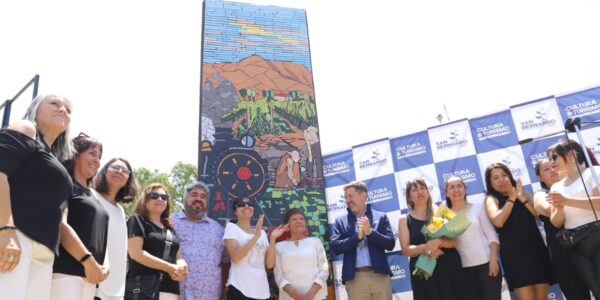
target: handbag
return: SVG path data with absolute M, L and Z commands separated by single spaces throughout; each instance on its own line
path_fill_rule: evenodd
M 600 221 L 594 221 L 572 229 L 562 229 L 557 232 L 556 237 L 559 243 L 567 250 L 577 250 L 583 254 L 592 251 L 600 242 Z
M 159 274 L 145 275 L 140 275 L 126 279 L 125 292 L 124 300 L 159 300 L 161 283 L 164 273 L 160 272 Z M 173 238 L 171 232 L 168 228 L 162 259 L 168 261 Z

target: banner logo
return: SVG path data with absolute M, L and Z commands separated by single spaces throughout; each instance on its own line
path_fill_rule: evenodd
M 462 179 L 465 184 L 467 183 L 476 181 L 477 179 L 476 173 L 471 171 L 469 168 L 465 168 L 447 173 L 443 173 L 442 176 L 445 182 L 448 178 L 453 177 L 458 177 L 462 178 Z
M 362 169 L 377 166 L 382 166 L 386 164 L 387 162 L 387 158 L 382 158 L 379 149 L 374 149 L 376 150 L 371 151 L 371 154 L 369 158 L 365 160 L 359 162 L 359 168 Z
M 375 203 L 388 200 L 393 200 L 394 198 L 393 192 L 386 187 L 382 187 L 382 188 L 373 189 L 368 191 L 368 198 L 367 202 L 370 203 Z
M 404 269 L 401 265 L 395 264 L 390 265 L 390 267 L 392 274 L 392 275 L 391 279 L 394 280 L 402 279 L 406 278 L 407 274 L 405 267 Z
M 566 114 L 569 118 L 586 116 L 587 115 L 595 114 L 600 112 L 600 106 L 596 100 L 589 100 L 584 102 L 572 104 L 565 107 Z
M 511 134 L 511 131 L 509 126 L 502 123 L 503 122 L 499 122 L 497 123 L 481 127 L 479 127 L 476 129 L 478 140 L 481 141 L 491 138 L 493 138 Z
M 324 165 L 324 174 L 326 177 L 340 174 L 350 172 L 350 166 L 347 162 L 343 161 L 336 161 L 338 162 L 334 162 Z
M 555 125 L 557 120 L 553 119 L 547 119 L 546 113 L 542 107 L 541 109 L 537 110 L 535 110 L 535 114 L 534 119 L 527 120 L 520 123 L 521 127 L 521 129 L 525 130 L 541 128 L 542 127 L 551 127 Z
M 501 162 L 507 166 L 511 172 L 514 178 L 518 178 L 522 176 L 522 172 L 521 168 L 515 168 L 511 166 L 511 161 L 510 157 L 507 156 L 507 157 L 501 160 Z
M 331 201 L 331 202 L 327 204 L 327 207 L 328 211 L 339 210 L 343 210 L 347 208 L 347 207 L 344 195 L 339 195 L 339 197 L 337 197 L 337 201 Z
M 419 142 L 417 142 L 407 145 L 402 145 L 398 146 L 395 148 L 396 154 L 396 158 L 399 159 L 407 158 L 413 156 L 426 153 L 426 147 Z
M 468 141 L 468 140 L 460 136 L 458 130 L 452 130 L 449 134 L 448 139 L 444 140 L 438 141 L 436 143 L 437 150 L 443 150 L 454 147 L 462 147 L 466 145 Z

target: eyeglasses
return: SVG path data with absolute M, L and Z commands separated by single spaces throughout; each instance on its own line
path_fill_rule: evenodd
M 169 197 L 167 194 L 162 194 L 155 192 L 151 192 L 150 194 L 150 198 L 154 200 L 158 200 L 159 198 L 163 200 L 163 201 L 167 201 Z
M 116 171 L 118 171 L 126 175 L 130 175 L 131 171 L 129 170 L 125 167 L 120 165 L 112 164 L 108 167 Z
M 551 161 L 556 161 L 558 157 L 559 156 L 555 153 L 553 153 L 550 157 Z
M 239 208 L 247 206 L 250 207 L 254 207 L 254 206 L 251 202 L 247 201 L 242 201 L 244 202 L 237 202 L 235 205 L 236 208 Z

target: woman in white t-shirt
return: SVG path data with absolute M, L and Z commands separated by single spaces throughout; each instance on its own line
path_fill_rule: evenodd
M 600 216 L 600 193 L 595 183 L 591 172 L 593 167 L 596 173 L 600 175 L 600 168 L 593 154 L 588 150 L 593 166 L 588 165 L 582 148 L 577 142 L 569 140 L 561 140 L 550 147 L 547 152 L 558 172 L 563 172 L 566 176 L 552 186 L 546 200 L 552 205 L 550 218 L 554 226 L 559 228 L 564 225 L 564 229 L 576 231 L 596 223 L 595 214 Z M 573 261 L 575 268 L 586 285 L 592 292 L 596 299 L 600 299 L 600 240 L 597 231 L 570 249 L 569 254 Z M 589 203 L 593 203 L 594 211 Z M 589 193 L 590 201 L 585 190 Z
M 462 266 L 465 273 L 465 278 L 467 282 L 467 293 L 471 293 L 469 299 L 501 300 L 501 296 L 502 274 L 501 276 L 498 259 L 499 240 L 497 234 L 486 213 L 482 205 L 478 204 L 468 203 L 466 196 L 466 187 L 461 177 L 451 177 L 446 180 L 445 185 L 446 203 L 448 207 L 457 212 L 464 211 L 471 222 L 471 226 L 461 235 L 456 240 L 456 248 L 460 254 Z
M 127 260 L 127 230 L 125 214 L 123 208 L 119 203 L 128 203 L 136 198 L 138 191 L 138 185 L 134 177 L 130 163 L 126 160 L 122 158 L 114 158 L 105 164 L 96 177 L 95 182 L 95 190 L 91 191 L 109 215 L 108 235 L 107 246 L 107 258 L 110 268 L 110 272 L 105 281 L 101 282 L 96 290 L 96 297 L 105 300 L 116 300 L 123 299 L 125 291 L 125 283 Z
M 262 230 L 264 215 L 260 215 L 254 229 L 250 224 L 254 211 L 254 205 L 248 197 L 240 197 L 239 199 L 232 201 L 234 214 L 237 218 L 237 223 L 228 223 L 226 226 L 223 241 L 231 260 L 231 266 L 229 272 L 227 298 L 231 300 L 260 299 L 266 299 L 270 298 L 269 284 L 267 278 L 266 268 L 271 269 L 275 263 L 275 240 L 287 230 L 287 226 L 280 226 L 273 231 L 269 242 L 266 232 Z

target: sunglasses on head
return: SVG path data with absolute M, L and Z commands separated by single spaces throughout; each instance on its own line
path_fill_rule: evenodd
M 169 197 L 167 194 L 162 194 L 155 192 L 151 192 L 150 194 L 150 198 L 154 200 L 158 200 L 159 198 L 164 201 L 167 201 Z
M 125 167 L 120 165 L 112 164 L 108 167 L 116 171 L 118 171 L 126 175 L 128 175 L 132 172 Z
M 235 207 L 238 208 L 244 207 L 246 206 L 250 207 L 254 207 L 254 206 L 251 202 L 247 201 L 248 202 L 242 201 L 244 202 L 236 202 Z
M 550 157 L 551 161 L 556 161 L 558 157 L 559 156 L 555 153 L 553 153 Z

